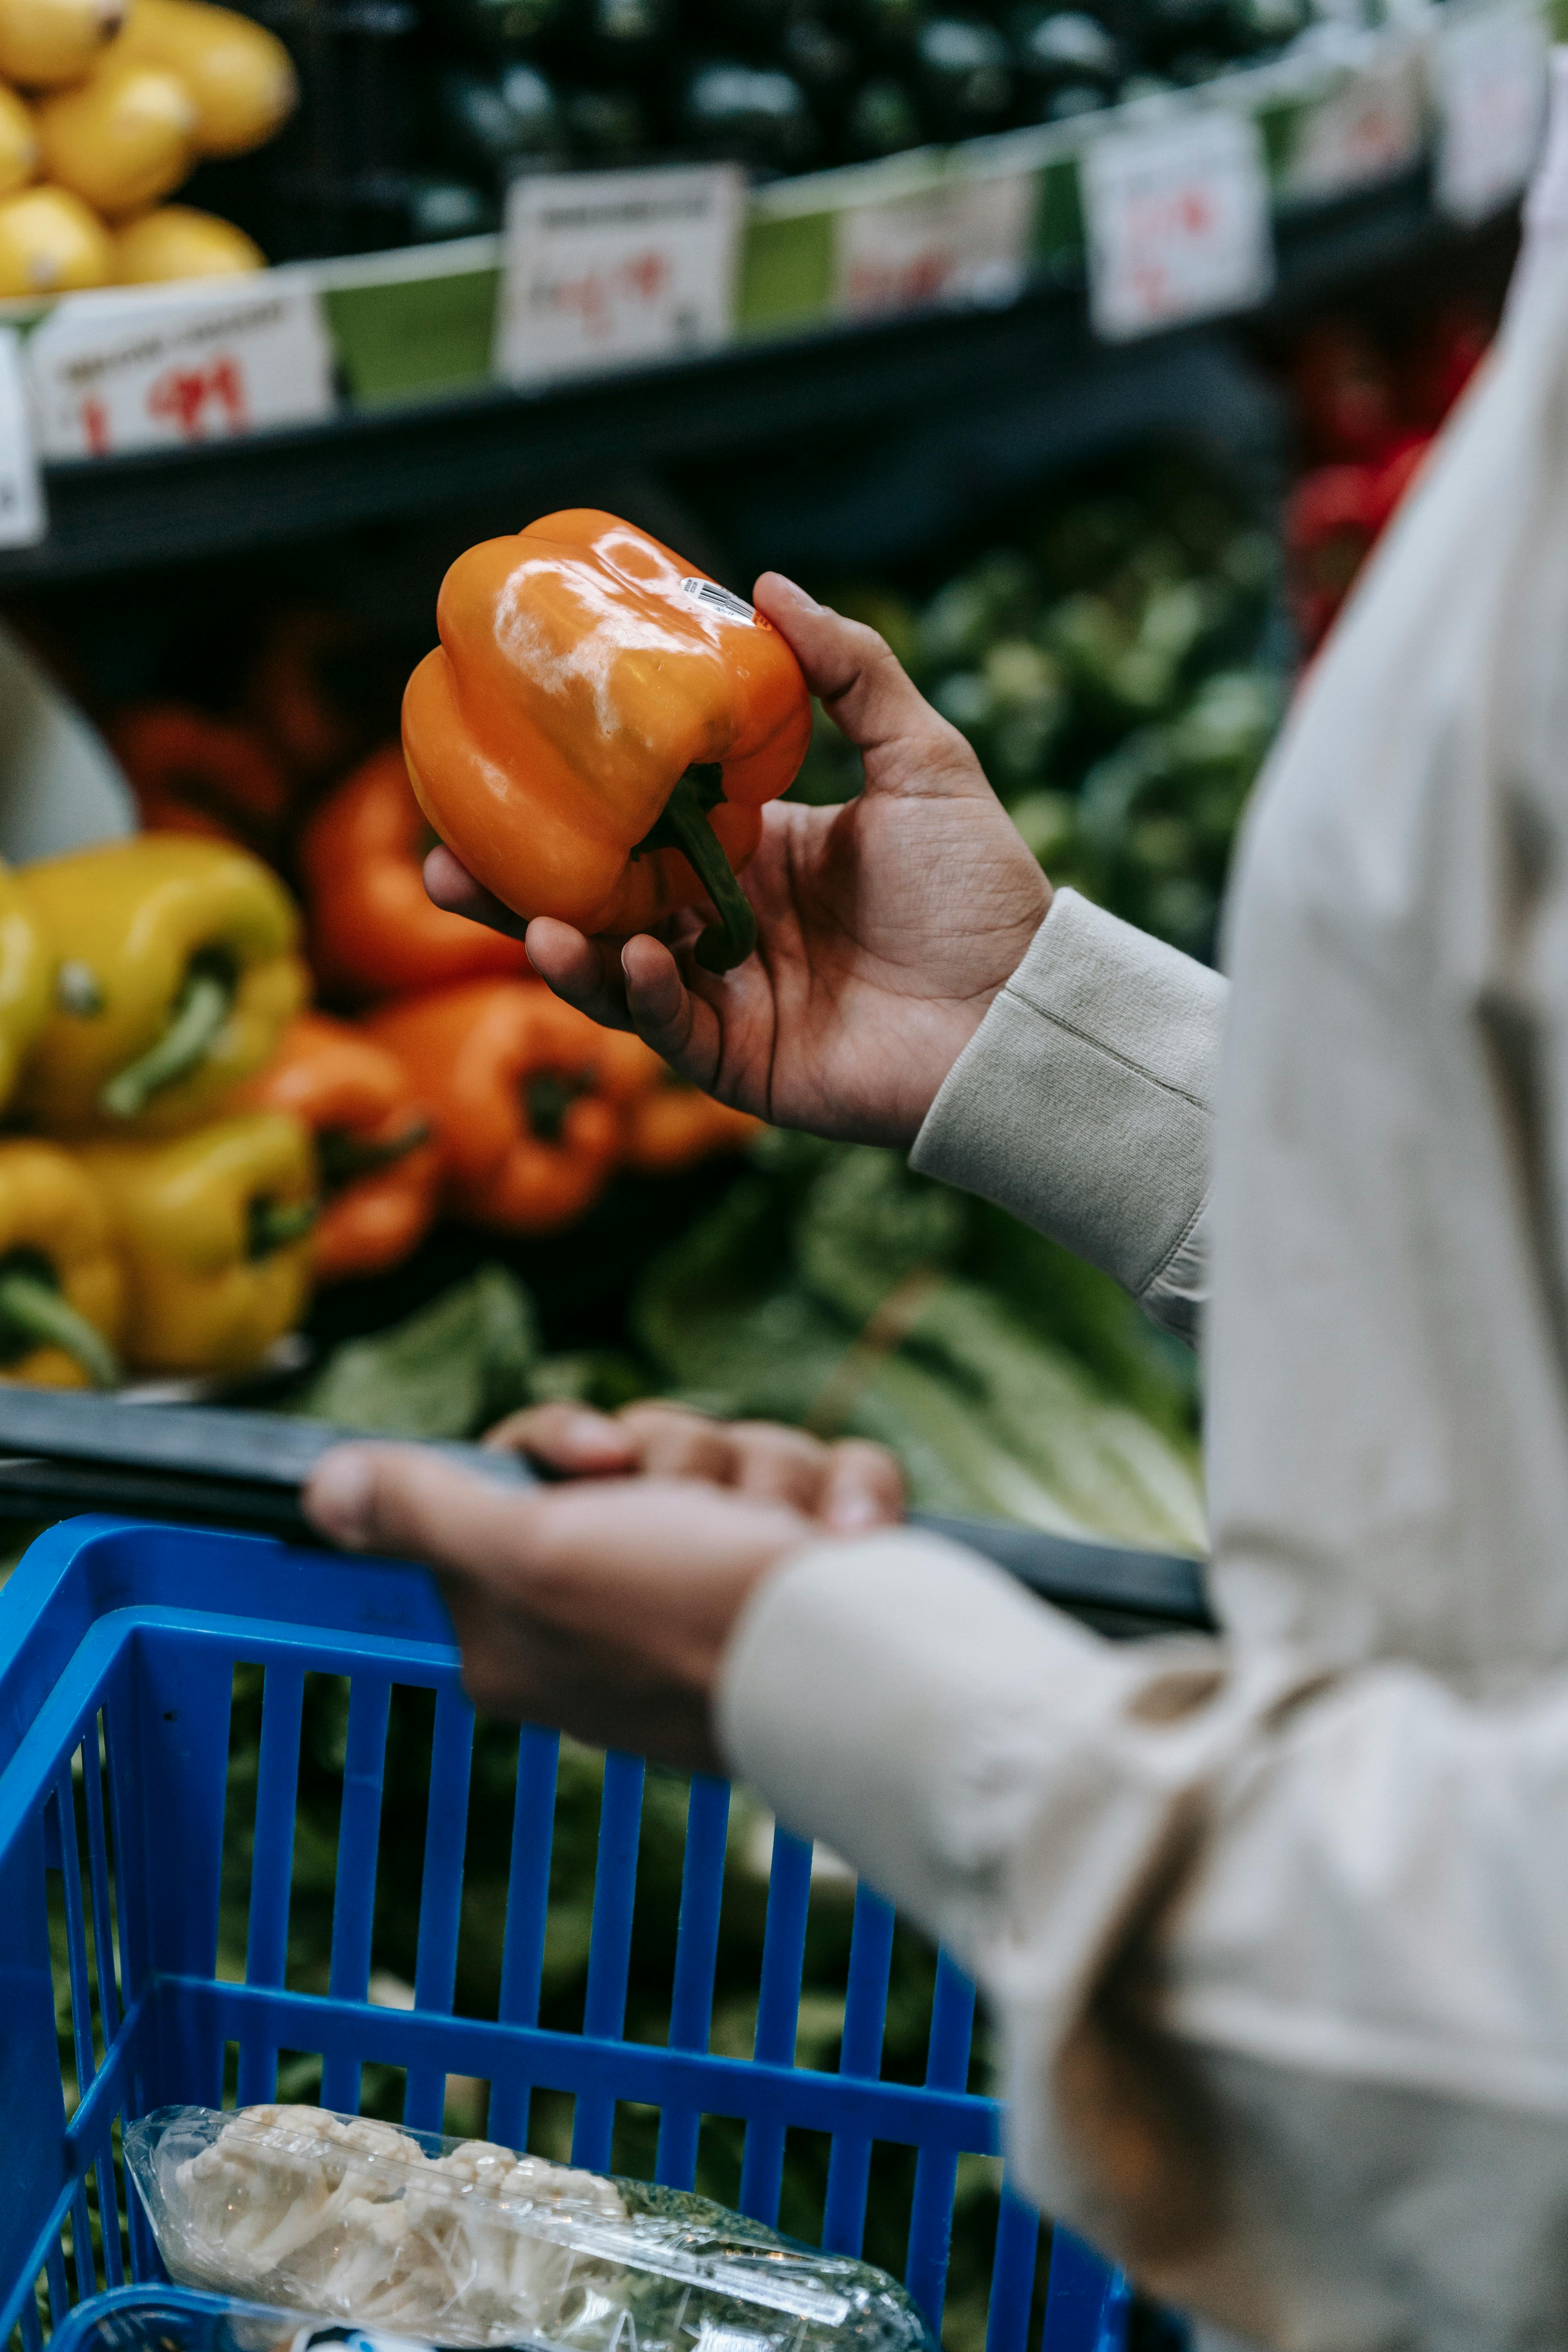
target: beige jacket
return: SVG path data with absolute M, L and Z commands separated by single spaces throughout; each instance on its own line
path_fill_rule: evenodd
M 1303 696 L 1261 792 L 1235 890 L 1223 1056 L 1220 983 L 1065 893 L 931 1110 L 915 1163 L 1005 1202 L 1115 1271 L 1168 1324 L 1188 1328 L 1204 1284 L 1206 1169 L 1215 1169 L 1205 1342 L 1214 1593 L 1225 1637 L 1111 1647 L 955 1548 L 902 1533 L 807 1550 L 758 1592 L 731 1646 L 720 1704 L 727 1755 L 795 1829 L 826 1839 L 968 1962 L 1005 2032 L 1012 2161 L 1023 2184 L 1162 2294 L 1250 2342 L 1302 2352 L 1568 2347 L 1568 236 L 1534 255 L 1505 336 Z

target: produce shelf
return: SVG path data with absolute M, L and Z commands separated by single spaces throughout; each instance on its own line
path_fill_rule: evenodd
M 479 504 L 503 509 L 559 497 L 589 497 L 605 474 L 816 433 L 826 436 L 984 386 L 1015 383 L 1045 398 L 1059 393 L 1065 429 L 1092 376 L 1095 415 L 1123 416 L 1152 400 L 1157 423 L 1169 351 L 1194 339 L 1182 333 L 1117 347 L 1096 343 L 1088 329 L 1081 279 L 1030 289 L 1005 307 L 948 307 L 888 320 L 746 341 L 702 357 L 521 393 L 490 387 L 421 404 L 348 414 L 328 425 L 174 449 L 47 467 L 50 532 L 37 546 L 0 553 L 0 589 L 58 583 L 309 539 L 358 525 Z M 1461 235 L 1433 212 L 1423 174 L 1414 173 L 1373 194 L 1305 210 L 1279 222 L 1277 305 L 1288 306 L 1365 270 L 1458 247 Z

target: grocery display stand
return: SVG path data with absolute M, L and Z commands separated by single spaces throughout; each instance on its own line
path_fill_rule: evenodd
M 1101 116 L 786 181 L 752 192 L 744 215 L 731 336 L 714 349 L 632 368 L 515 390 L 496 379 L 493 356 L 503 241 L 492 236 L 338 262 L 291 265 L 278 282 L 310 282 L 332 346 L 341 405 L 328 423 L 46 466 L 49 531 L 37 545 L 0 551 L 0 589 L 240 551 L 488 499 L 519 507 L 575 471 L 642 465 L 767 442 L 779 430 L 831 436 L 859 421 L 963 396 L 965 387 L 1011 379 L 1066 388 L 1134 370 L 1166 337 L 1127 347 L 1097 342 L 1088 328 L 1081 168 L 1094 141 L 1230 115 L 1253 126 L 1273 208 L 1275 301 L 1310 299 L 1354 273 L 1436 250 L 1458 233 L 1434 196 L 1446 170 L 1431 93 L 1433 46 L 1454 22 L 1541 21 L 1522 0 L 1451 0 L 1377 33 L 1347 34 L 1195 90 L 1139 100 Z M 860 306 L 846 278 L 845 256 L 870 229 L 912 213 L 953 225 L 956 259 L 938 299 L 922 307 Z M 963 226 L 975 204 L 988 219 L 1000 189 L 1010 228 Z M 3 307 L 25 339 L 45 314 L 13 304 Z M 1357 125 L 1371 121 L 1375 137 L 1357 148 Z

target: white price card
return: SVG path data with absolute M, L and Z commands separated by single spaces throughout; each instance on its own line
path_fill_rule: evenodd
M 1091 320 L 1097 332 L 1107 340 L 1122 341 L 1180 323 L 1248 307 L 1266 297 L 1274 280 L 1268 186 L 1260 134 L 1249 116 L 1205 106 L 1179 120 L 1100 137 L 1087 148 L 1079 164 L 1088 251 Z
M 47 534 L 47 518 L 27 398 L 19 337 L 13 328 L 0 328 L 0 548 L 35 545 Z
M 318 294 L 304 276 L 279 270 L 251 278 L 132 296 L 115 291 L 67 298 L 39 326 L 26 346 L 27 375 L 41 449 L 50 458 L 90 457 L 163 446 L 187 446 L 323 419 L 335 406 L 332 352 Z
M 1544 24 L 1533 5 L 1495 8 L 1443 17 L 1434 35 L 1433 68 L 1439 125 L 1434 189 L 1440 210 L 1463 222 L 1478 221 L 1510 202 L 1525 185 L 1538 156 L 1545 124 L 1549 40 Z
M 1026 276 L 1037 203 L 1033 175 L 1020 171 L 985 178 L 954 178 L 936 185 L 845 209 L 837 218 L 835 235 L 835 307 L 839 316 L 853 318 L 892 313 L 947 301 L 1005 302 L 1016 297 Z
M 515 384 L 537 382 L 719 346 L 731 334 L 744 196 L 743 177 L 734 166 L 721 164 L 616 173 L 574 173 L 519 179 L 509 191 L 503 236 L 503 276 L 496 328 L 495 372 Z
M 1426 131 L 1419 52 L 1406 50 L 1352 68 L 1342 86 L 1304 110 L 1291 150 L 1281 193 L 1290 199 L 1317 200 L 1372 185 L 1415 166 L 1421 159 Z

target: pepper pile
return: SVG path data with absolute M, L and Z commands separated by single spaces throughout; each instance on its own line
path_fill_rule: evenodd
M 203 158 L 238 156 L 266 142 L 287 119 L 298 98 L 293 68 L 283 44 L 247 16 L 195 0 L 0 0 L 0 296 L 26 298 L 94 287 L 243 272 L 263 267 L 263 256 L 242 230 L 205 212 L 163 203 Z
M 1415 478 L 1430 442 L 1485 354 L 1491 332 L 1490 319 L 1478 305 L 1458 300 L 1445 306 L 1405 349 L 1397 352 L 1362 327 L 1343 320 L 1321 323 L 1303 337 L 1290 362 L 1289 377 L 1301 438 L 1311 465 L 1294 488 L 1285 513 L 1289 598 L 1304 648 L 1310 653 L 1321 643 L 1364 562 Z
M 263 1111 L 231 1112 L 234 1090 L 267 1060 L 306 992 L 296 914 L 277 877 L 239 849 L 191 838 L 145 836 L 41 862 L 0 879 L 0 1083 L 14 1134 L 0 1142 L 0 1375 L 49 1385 L 114 1384 L 121 1370 L 208 1373 L 248 1365 L 296 1320 L 308 1294 L 316 1180 L 309 1134 L 296 1120 Z

